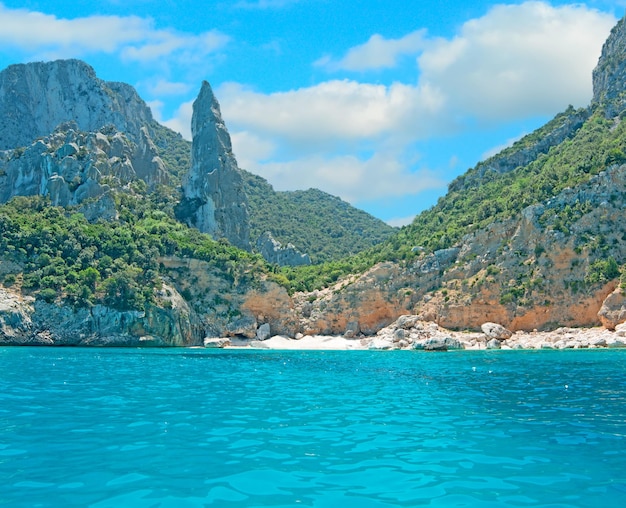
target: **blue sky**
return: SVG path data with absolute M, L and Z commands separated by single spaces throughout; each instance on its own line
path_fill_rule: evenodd
M 0 69 L 14 63 L 72 57 L 86 60 L 103 80 L 130 82 L 150 105 L 156 118 L 189 137 L 191 106 L 203 79 L 210 82 L 219 101 L 240 167 L 267 178 L 278 191 L 316 187 L 336 195 L 392 224 L 404 224 L 443 195 L 449 182 L 482 159 L 534 129 L 570 105 L 586 106 L 591 98 L 591 74 L 610 29 L 624 13 L 626 1 L 591 0 L 584 2 L 510 2 L 438 0 L 245 0 L 196 2 L 187 0 L 13 1 L 0 1 Z

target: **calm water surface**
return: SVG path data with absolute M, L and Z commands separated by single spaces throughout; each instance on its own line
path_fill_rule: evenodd
M 20 348 L 0 348 L 0 507 L 295 507 L 506 506 L 595 507 L 626 507 L 626 351 L 459 352 L 439 354 L 404 352 L 337 352 Z

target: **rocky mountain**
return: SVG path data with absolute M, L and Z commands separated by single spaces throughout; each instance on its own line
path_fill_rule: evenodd
M 52 62 L 43 62 L 12 65 L 0 73 L 0 151 L 28 145 L 37 138 L 51 134 L 61 123 L 72 121 L 76 123 L 78 130 L 88 132 L 97 131 L 105 125 L 113 125 L 117 131 L 124 133 L 133 141 L 139 141 L 141 129 L 153 121 L 150 109 L 131 86 L 123 83 L 105 82 L 97 77 L 92 67 L 79 60 L 60 60 Z
M 148 107 L 130 85 L 101 81 L 90 66 L 78 60 L 60 60 L 55 62 L 12 65 L 0 73 L 0 145 L 4 150 L 0 152 L 0 204 L 16 196 L 47 196 L 54 206 L 75 206 L 91 220 L 116 218 L 115 196 L 121 192 L 134 193 L 138 182 L 148 190 L 175 183 L 176 179 L 160 156 L 160 151 L 151 137 L 159 130 Z
M 610 35 L 603 47 L 601 56 L 592 76 L 593 84 L 593 99 L 592 104 L 603 106 L 607 109 L 606 113 L 609 117 L 616 116 L 623 111 L 626 104 L 625 89 L 624 84 L 626 80 L 626 23 L 624 17 L 612 30 Z
M 145 127 L 140 128 L 137 142 L 133 143 L 125 134 L 118 131 L 111 125 L 105 126 L 94 132 L 80 131 L 74 122 L 67 122 L 59 125 L 53 132 L 22 148 L 0 152 L 0 204 L 16 196 L 44 195 L 49 197 L 53 206 L 80 206 L 80 211 L 92 219 L 103 218 L 116 218 L 113 195 L 115 190 L 119 190 L 140 179 L 150 188 L 169 183 L 169 179 L 165 164 L 158 155 L 158 151 Z
M 499 175 L 512 171 L 517 168 L 526 166 L 535 161 L 541 156 L 548 153 L 550 149 L 559 145 L 575 135 L 592 113 L 591 107 L 577 110 L 570 106 L 566 111 L 558 115 L 547 124 L 530 135 L 516 142 L 510 147 L 482 162 L 453 181 L 449 187 L 450 192 L 459 191 L 472 187 L 477 187 Z
M 175 210 L 180 220 L 216 238 L 223 238 L 245 250 L 256 249 L 257 241 L 267 231 L 281 244 L 291 243 L 304 252 L 303 257 L 278 255 L 265 241 L 262 251 L 272 263 L 299 263 L 311 256 L 314 262 L 336 259 L 380 242 L 393 232 L 393 228 L 331 196 L 324 195 L 327 224 L 322 228 L 311 225 L 320 196 L 310 194 L 289 202 L 288 211 L 274 205 L 289 194 L 278 193 L 262 179 L 244 172 L 238 167 L 219 105 L 208 83 L 204 82 L 194 106 L 191 143 L 153 120 L 150 109 L 130 85 L 101 81 L 90 66 L 78 60 L 61 60 L 53 62 L 12 65 L 0 73 L 0 204 L 15 196 L 46 195 L 54 205 L 75 206 L 92 219 L 116 217 L 115 196 L 120 193 L 136 194 L 138 180 L 144 182 L 149 193 L 157 191 L 161 194 L 161 206 Z M 356 223 L 350 215 L 360 214 Z
M 626 261 L 626 141 L 624 64 L 626 60 L 626 21 L 622 19 L 609 36 L 594 74 L 594 97 L 589 107 L 577 111 L 570 107 L 546 125 L 457 179 L 436 206 L 419 215 L 413 223 L 373 251 L 374 258 L 385 260 L 360 275 L 347 276 L 331 288 L 294 295 L 293 314 L 298 316 L 301 333 L 326 333 L 373 334 L 402 314 L 409 314 L 454 329 L 478 329 L 486 320 L 501 323 L 513 330 L 553 329 L 562 326 L 591 326 L 601 324 L 611 329 L 626 319 L 624 289 L 620 281 Z
M 405 314 L 417 323 L 432 322 L 445 328 L 479 330 L 487 321 L 511 330 L 554 329 L 560 327 L 603 325 L 611 330 L 626 320 L 623 274 L 626 266 L 626 81 L 626 20 L 621 20 L 607 41 L 593 76 L 594 96 L 589 108 L 569 108 L 543 127 L 459 177 L 437 204 L 394 235 L 351 213 L 347 204 L 316 191 L 277 194 L 266 181 L 238 169 L 219 106 L 207 83 L 194 104 L 192 158 L 182 155 L 186 143 L 153 122 L 133 127 L 130 120 L 115 122 L 124 94 L 110 98 L 109 113 L 84 113 L 86 106 L 105 99 L 99 91 L 105 86 L 114 95 L 119 88 L 96 81 L 71 85 L 76 97 L 41 92 L 55 112 L 63 101 L 84 101 L 71 111 L 107 121 L 102 125 L 65 118 L 35 139 L 2 137 L 2 144 L 21 143 L 0 153 L 0 218 L 0 344 L 116 344 L 193 345 L 211 337 L 264 337 L 277 334 L 295 337 L 305 334 L 389 335 L 389 325 Z M 322 264 L 282 268 L 246 251 L 261 236 L 257 249 L 277 263 L 301 264 L 312 245 L 319 242 L 352 244 L 346 226 L 358 235 L 360 231 L 383 240 L 352 256 Z M 55 87 L 78 64 L 74 62 L 45 68 Z M 25 125 L 47 108 L 22 98 Z M 22 94 L 8 89 L 9 76 L 21 75 L 13 69 L 0 77 L 0 97 Z M 22 85 L 35 88 L 43 81 L 23 70 Z M 316 223 L 326 205 L 340 220 Z M 393 341 L 414 332 L 397 325 L 393 330 Z M 87 86 L 98 98 L 82 94 Z M 50 207 L 46 199 L 66 208 Z
M 248 206 L 242 172 L 236 162 L 218 103 L 208 83 L 204 83 L 194 106 L 192 144 L 154 121 L 147 106 L 129 85 L 101 81 L 87 64 L 74 60 L 11 66 L 0 74 L 0 146 L 0 210 L 0 343 L 192 345 L 201 343 L 205 335 L 255 335 L 257 325 L 266 325 L 244 308 L 249 291 L 280 291 L 267 264 L 231 246 L 250 251 Z M 268 235 L 259 249 L 274 263 L 309 262 L 308 256 L 287 243 L 283 246 Z M 294 207 L 290 220 L 306 222 L 308 216 Z M 175 215 L 191 226 L 191 230 L 175 220 Z M 274 322 L 274 330 L 288 329 Z
M 260 235 L 256 243 L 257 250 L 268 262 L 283 266 L 293 266 L 310 265 L 311 261 L 309 256 L 299 251 L 293 244 L 289 243 L 284 246 L 274 238 L 271 232 L 267 231 Z

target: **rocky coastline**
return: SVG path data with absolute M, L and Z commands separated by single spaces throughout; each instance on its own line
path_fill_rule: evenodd
M 432 322 L 421 321 L 418 316 L 409 316 L 405 315 L 373 336 L 348 338 L 343 336 L 307 335 L 298 334 L 295 339 L 279 335 L 251 339 L 245 338 L 208 338 L 204 340 L 204 348 L 292 350 L 373 350 L 380 351 L 403 350 L 442 351 L 465 350 L 554 350 L 577 349 L 615 349 L 626 348 L 626 324 L 618 325 L 614 331 L 602 327 L 586 328 L 575 328 L 563 327 L 550 331 L 522 331 L 512 332 L 497 323 L 484 323 L 480 332 L 447 330 Z
M 451 329 L 416 314 L 403 314 L 387 325 L 368 333 L 349 327 L 345 333 L 338 334 L 300 331 L 291 334 L 285 327 L 263 322 L 263 315 L 251 320 L 240 319 L 239 327 L 233 324 L 215 329 L 215 335 L 203 324 L 201 319 L 173 287 L 164 287 L 160 292 L 160 299 L 167 299 L 167 309 L 152 305 L 142 312 L 130 311 L 123 312 L 99 305 L 86 310 L 46 303 L 0 287 L 0 346 L 89 346 L 130 347 L 192 347 L 250 349 L 344 350 L 416 350 L 433 351 L 468 350 L 626 348 L 626 298 L 620 288 L 611 293 L 597 315 L 598 324 L 591 327 L 572 327 L 562 326 L 547 330 L 511 330 L 499 323 L 485 322 L 479 327 L 461 330 Z

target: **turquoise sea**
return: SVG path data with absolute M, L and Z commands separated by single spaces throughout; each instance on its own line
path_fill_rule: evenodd
M 562 351 L 420 352 L 220 351 L 197 349 L 157 349 L 0 348 L 0 507 L 356 507 L 610 507 L 626 506 L 626 352 L 593 350 Z

